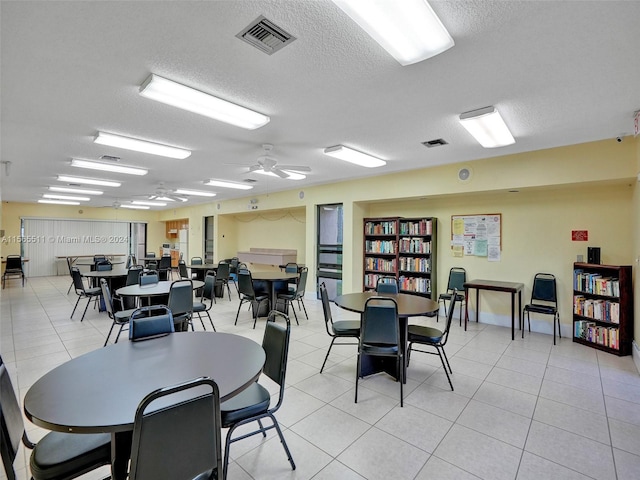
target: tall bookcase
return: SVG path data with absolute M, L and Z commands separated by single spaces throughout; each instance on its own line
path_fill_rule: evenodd
M 435 300 L 437 296 L 436 273 L 437 219 L 430 217 L 410 218 L 394 217 L 364 218 L 364 290 L 374 290 L 379 276 L 392 276 L 396 278 L 401 292 L 408 293 L 429 297 Z
M 631 354 L 633 335 L 633 306 L 632 267 L 581 263 L 574 263 L 573 274 L 573 341 L 620 356 Z

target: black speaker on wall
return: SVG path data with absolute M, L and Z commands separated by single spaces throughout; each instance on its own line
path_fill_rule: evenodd
M 601 251 L 600 247 L 588 247 L 587 249 L 587 253 L 588 263 L 591 264 L 600 264 L 601 262 Z

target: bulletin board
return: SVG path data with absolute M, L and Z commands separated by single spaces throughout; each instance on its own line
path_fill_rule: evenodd
M 451 215 L 451 247 L 453 256 L 458 257 L 469 256 L 486 257 L 488 261 L 497 262 L 501 260 L 501 243 L 502 217 L 500 213 L 494 213 L 490 214 Z

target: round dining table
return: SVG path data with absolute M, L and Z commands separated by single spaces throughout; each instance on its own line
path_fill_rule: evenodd
M 126 286 L 121 288 L 116 291 L 116 294 L 120 296 L 128 296 L 147 297 L 163 295 L 168 295 L 170 290 L 171 285 L 175 281 L 158 281 L 160 282 L 140 286 L 139 284 Z M 192 280 L 193 290 L 204 287 L 204 282 L 197 280 Z
M 296 273 L 289 273 L 282 271 L 261 271 L 253 272 L 252 270 L 251 275 L 255 287 L 257 282 L 263 282 L 267 285 L 266 290 L 269 296 L 269 307 L 267 312 L 275 308 L 276 308 L 278 289 L 276 288 L 280 283 L 282 291 L 288 291 L 287 282 L 295 281 L 300 276 Z M 260 312 L 258 316 L 262 316 Z
M 403 365 L 405 384 L 406 380 L 407 341 L 408 317 L 419 316 L 428 316 L 438 312 L 439 308 L 438 302 L 424 296 L 402 293 L 395 294 L 389 293 L 378 293 L 374 291 L 341 294 L 334 299 L 334 303 L 343 309 L 361 314 L 364 313 L 366 301 L 372 297 L 387 297 L 392 298 L 397 302 L 400 331 L 400 342 L 403 347 L 405 361 Z M 374 359 L 368 356 L 364 356 L 359 374 L 361 377 L 384 371 L 397 378 L 398 374 L 395 361 L 391 362 L 384 358 L 380 357 Z
M 218 385 L 221 402 L 230 399 L 257 380 L 265 363 L 265 352 L 257 342 L 238 335 L 208 332 L 184 332 L 139 342 L 119 342 L 75 358 L 55 368 L 36 381 L 29 389 L 24 400 L 24 411 L 28 419 L 36 425 L 54 431 L 77 433 L 112 433 L 112 478 L 118 480 L 127 478 L 127 466 L 131 452 L 131 442 L 135 413 L 139 403 L 147 394 L 157 389 L 204 376 L 212 378 Z

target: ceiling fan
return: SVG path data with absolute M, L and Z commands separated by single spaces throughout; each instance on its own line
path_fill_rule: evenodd
M 134 197 L 142 197 L 147 200 L 165 201 L 184 202 L 188 201 L 188 198 L 186 196 L 180 195 L 175 194 L 175 190 L 170 189 L 166 188 L 164 184 L 160 183 L 158 187 L 154 193 L 142 195 L 134 195 Z
M 304 172 L 311 172 L 311 168 L 307 166 L 295 165 L 280 165 L 275 157 L 271 156 L 271 152 L 274 146 L 270 144 L 263 144 L 264 153 L 257 158 L 257 164 L 253 165 L 248 168 L 248 172 L 263 172 L 269 174 L 273 174 L 281 178 L 290 178 L 291 173 Z

